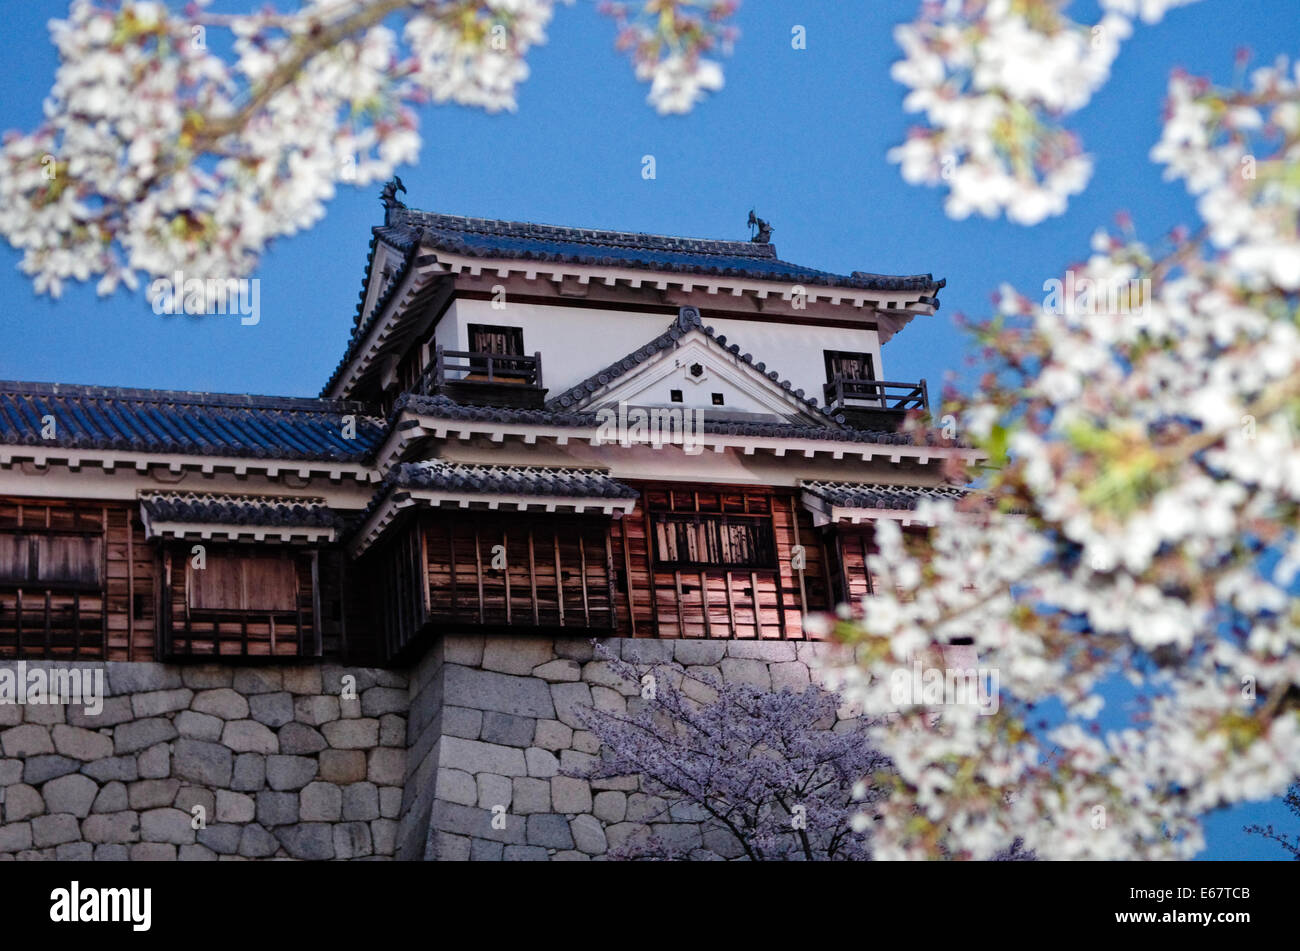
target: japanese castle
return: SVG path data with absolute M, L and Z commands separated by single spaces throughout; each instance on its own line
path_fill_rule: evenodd
M 915 318 L 934 314 L 943 282 L 928 275 L 832 274 L 779 259 L 765 226 L 754 240 L 709 240 L 468 218 L 409 209 L 389 186 L 372 240 L 351 337 L 318 399 L 0 381 L 0 658 L 183 662 L 328 660 L 385 667 L 410 666 L 439 635 L 480 633 L 591 637 L 801 640 L 811 636 L 808 617 L 871 593 L 872 526 L 879 518 L 909 521 L 920 498 L 958 493 L 943 482 L 944 461 L 969 450 L 922 440 L 900 430 L 909 411 L 929 411 L 925 381 L 889 382 L 882 347 Z

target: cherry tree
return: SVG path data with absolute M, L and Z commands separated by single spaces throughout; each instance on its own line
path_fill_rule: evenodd
M 998 316 L 973 328 L 987 371 L 973 393 L 946 406 L 985 458 L 967 500 L 923 506 L 927 537 L 909 540 L 889 521 L 876 526 L 878 593 L 862 603 L 862 620 L 837 623 L 838 635 L 858 646 L 860 664 L 842 667 L 833 682 L 870 712 L 892 711 L 869 730 L 873 742 L 896 766 L 888 797 L 875 809 L 875 849 L 882 858 L 990 857 L 1014 834 L 1041 858 L 1188 858 L 1204 847 L 1200 816 L 1228 804 L 1279 796 L 1300 772 L 1300 445 L 1300 177 L 1300 68 L 1281 60 L 1250 71 L 1238 89 L 1177 72 L 1170 80 L 1163 133 L 1150 155 L 1195 196 L 1201 221 L 1148 245 L 1123 217 L 1117 230 L 1098 230 L 1087 260 L 1068 271 L 1059 286 L 1077 290 L 1036 300 L 1004 286 Z M 962 705 L 897 707 L 889 693 L 890 673 L 918 650 L 969 638 L 983 666 L 999 672 L 1003 701 L 992 715 Z M 1122 698 L 1122 708 L 1102 716 L 1107 696 Z
M 601 645 L 598 654 L 617 675 L 640 690 L 640 697 L 630 700 L 626 712 L 579 707 L 577 715 L 602 743 L 602 759 L 582 777 L 595 779 L 639 774 L 645 791 L 664 798 L 661 820 L 668 823 L 684 809 L 698 809 L 731 842 L 736 853 L 752 860 L 862 860 L 870 857 L 870 823 L 854 820 L 855 814 L 877 802 L 880 793 L 871 780 L 888 769 L 888 762 L 869 746 L 863 719 L 847 720 L 833 731 L 839 698 L 813 685 L 798 693 L 788 687 L 776 692 L 738 682 L 722 683 L 708 673 L 691 673 L 676 664 L 639 666 L 620 660 Z M 615 858 L 688 858 L 669 841 L 655 835 L 631 840 L 612 852 Z
M 139 286 L 139 276 L 169 276 L 178 269 L 199 276 L 230 278 L 249 274 L 270 241 L 316 224 L 339 184 L 363 185 L 388 178 L 399 164 L 416 161 L 420 144 L 415 105 L 447 102 L 494 111 L 514 109 L 516 88 L 528 75 L 526 53 L 544 40 L 556 0 L 305 0 L 284 13 L 268 5 L 246 14 L 215 14 L 208 0 L 195 0 L 179 10 L 156 0 L 73 0 L 67 18 L 50 23 L 60 62 L 40 126 L 27 134 L 8 133 L 0 151 L 0 234 L 23 253 L 21 264 L 38 293 L 60 294 L 65 282 L 96 279 L 100 294 Z M 637 76 L 650 83 L 649 102 L 661 113 L 685 112 L 723 81 L 713 54 L 733 42 L 735 0 L 647 0 L 602 6 L 618 25 L 617 43 L 633 57 Z

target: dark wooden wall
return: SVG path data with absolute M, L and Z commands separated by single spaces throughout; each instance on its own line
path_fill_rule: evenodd
M 336 657 L 355 663 L 381 663 L 408 656 L 429 636 L 440 631 L 570 632 L 604 636 L 770 639 L 806 639 L 805 616 L 871 593 L 864 557 L 874 550 L 869 529 L 816 529 L 794 490 L 761 487 L 634 483 L 641 495 L 633 512 L 621 518 L 587 515 L 494 513 L 441 510 L 416 513 L 400 523 L 358 563 L 350 562 L 338 547 L 239 546 L 294 560 L 298 583 L 296 608 L 280 612 L 201 612 L 187 608 L 185 567 L 192 544 L 146 542 L 136 503 L 0 499 L 0 531 L 63 531 L 99 539 L 101 559 L 95 584 L 31 586 L 0 582 L 0 658 L 78 657 L 117 660 Z M 661 563 L 654 541 L 654 516 L 689 517 L 717 512 L 771 526 L 770 564 L 732 568 Z M 493 547 L 504 546 L 506 569 L 492 568 Z M 795 545 L 803 545 L 805 562 L 801 570 L 792 563 Z
M 614 557 L 620 571 L 618 608 L 621 633 L 626 636 L 779 639 L 805 639 L 803 620 L 806 613 L 830 609 L 828 568 L 823 540 L 793 491 L 758 487 L 700 486 L 634 484 L 642 493 L 634 512 L 613 523 Z M 738 569 L 669 567 L 658 564 L 653 539 L 653 513 L 725 513 L 757 516 L 770 521 L 775 542 L 775 564 L 772 568 Z M 802 544 L 806 563 L 801 571 L 792 566 L 792 548 Z
M 74 565 L 67 574 L 80 580 L 13 582 L 12 565 L 0 568 L 0 659 L 99 659 L 117 661 L 229 658 L 269 659 L 325 656 L 348 657 L 353 642 L 362 656 L 376 657 L 367 599 L 350 599 L 348 570 L 343 553 L 336 545 L 315 550 L 267 544 L 237 546 L 240 550 L 293 559 L 297 578 L 296 608 L 278 613 L 188 610 L 185 569 L 193 544 L 146 541 L 137 503 L 0 497 L 0 531 L 23 537 L 52 535 L 94 539 L 97 566 Z M 205 549 L 215 554 L 231 547 L 208 542 Z
M 0 581 L 0 658 L 25 658 L 154 660 L 156 639 L 156 605 L 154 549 L 145 539 L 136 504 L 0 498 L 0 531 L 43 534 L 66 532 L 98 539 L 97 546 L 101 563 L 94 577 L 81 583 L 27 584 Z
M 280 658 L 313 657 L 322 655 L 321 606 L 322 595 L 334 603 L 342 593 L 335 589 L 325 593 L 319 581 L 321 552 L 280 545 L 228 545 L 204 543 L 207 570 L 217 570 L 223 555 L 238 554 L 241 559 L 250 559 L 249 569 L 256 575 L 259 563 L 267 563 L 263 574 L 271 574 L 272 566 L 290 562 L 292 587 L 283 603 L 272 608 L 263 602 L 240 605 L 236 596 L 227 607 L 198 607 L 202 602 L 193 597 L 191 589 L 203 573 L 191 568 L 195 543 L 187 542 L 162 547 L 162 569 L 167 593 L 163 628 L 171 633 L 163 639 L 163 656 L 170 659 L 207 658 Z

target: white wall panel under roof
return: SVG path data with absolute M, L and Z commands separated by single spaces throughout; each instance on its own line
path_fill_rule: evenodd
M 493 309 L 491 301 L 457 299 L 445 313 L 435 334 L 435 342 L 448 349 L 468 349 L 468 327 L 470 323 L 522 327 L 525 353 L 541 352 L 547 397 L 556 396 L 665 332 L 674 318 L 670 315 L 509 302 L 504 309 Z M 879 340 L 876 331 L 856 328 L 821 327 L 739 319 L 705 320 L 717 332 L 765 365 L 822 403 L 822 386 L 826 381 L 824 350 L 864 352 L 871 354 L 878 378 L 886 378 L 882 372 Z

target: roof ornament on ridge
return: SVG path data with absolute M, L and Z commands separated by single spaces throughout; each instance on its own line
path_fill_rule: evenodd
M 394 175 L 381 189 L 381 200 L 386 212 L 386 224 L 387 222 L 387 215 L 395 209 L 404 209 L 408 207 L 396 197 L 398 192 L 406 193 L 406 189 L 399 176 Z
M 751 229 L 757 229 L 757 233 L 750 238 L 751 242 L 759 244 L 770 244 L 773 229 L 768 221 L 757 217 L 754 208 L 749 211 L 748 224 Z

